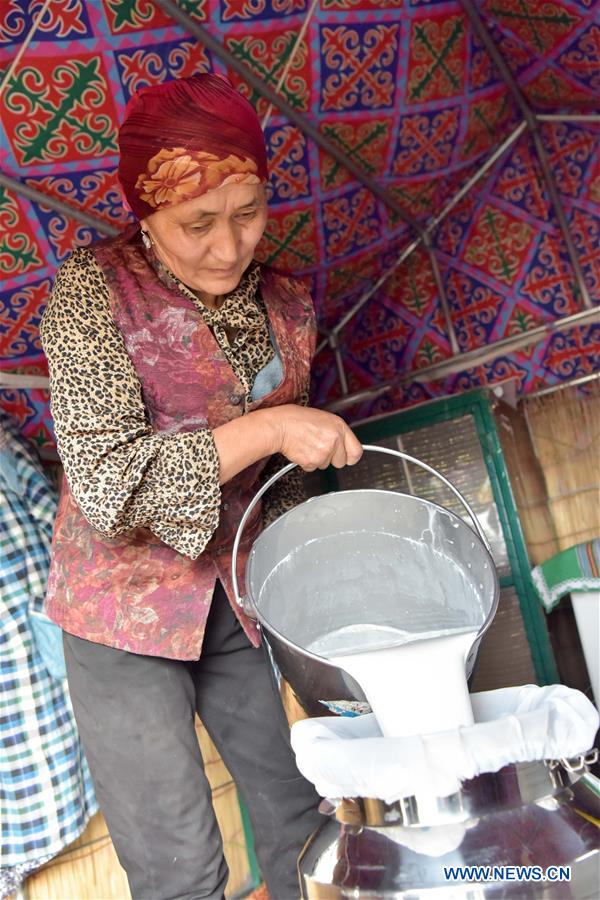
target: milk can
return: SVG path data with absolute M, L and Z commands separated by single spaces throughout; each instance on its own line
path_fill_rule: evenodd
M 321 809 L 332 817 L 312 835 L 299 857 L 298 866 L 302 896 L 306 900 L 338 898 L 418 898 L 424 900 L 459 898 L 474 900 L 481 898 L 537 898 L 587 898 L 597 900 L 600 880 L 600 781 L 589 773 L 584 757 L 577 761 L 542 761 L 505 766 L 502 770 L 466 781 L 455 795 L 438 800 L 437 809 L 422 816 L 414 797 L 389 805 L 377 800 L 357 798 L 343 801 L 336 810 L 324 800 Z

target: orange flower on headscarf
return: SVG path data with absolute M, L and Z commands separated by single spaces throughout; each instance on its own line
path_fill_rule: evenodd
M 188 194 L 195 189 L 198 183 L 198 174 L 199 168 L 188 151 L 183 148 L 163 149 L 149 161 L 147 171 L 139 175 L 136 182 L 136 189 L 141 190 L 140 198 L 155 208 L 185 199 Z
M 147 171 L 138 176 L 135 186 L 140 191 L 139 198 L 155 209 L 187 200 L 228 183 L 257 183 L 261 180 L 256 174 L 257 164 L 250 158 L 241 158 L 231 154 L 222 160 L 212 153 L 177 148 L 162 149 L 148 161 Z

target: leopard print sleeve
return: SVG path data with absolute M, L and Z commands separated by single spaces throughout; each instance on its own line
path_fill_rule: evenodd
M 266 527 L 290 509 L 302 503 L 307 497 L 304 485 L 302 470 L 297 467 L 285 475 L 272 486 L 264 497 L 262 509 L 262 525 Z M 260 476 L 260 484 L 264 484 L 267 480 L 289 462 L 282 454 L 275 454 L 269 461 Z
M 266 527 L 290 509 L 298 505 L 308 498 L 304 483 L 304 472 L 297 466 L 273 484 L 263 497 L 262 514 L 262 525 Z M 281 454 L 274 454 L 260 474 L 260 483 L 261 487 L 275 473 L 288 464 L 289 460 Z M 308 387 L 301 395 L 298 401 L 298 405 L 308 406 L 309 392 Z
M 79 249 L 60 267 L 40 328 L 41 342 L 49 363 L 51 404 L 58 450 L 73 497 L 92 526 L 110 538 L 136 527 L 145 527 L 182 554 L 196 559 L 202 552 L 218 525 L 220 504 L 219 461 L 211 430 L 205 429 L 173 434 L 153 432 L 143 401 L 141 385 L 125 347 L 123 337 L 111 315 L 108 288 L 99 265 L 89 250 Z

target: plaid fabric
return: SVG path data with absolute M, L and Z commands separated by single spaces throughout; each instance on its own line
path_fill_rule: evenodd
M 56 492 L 47 480 L 41 467 L 5 416 L 0 415 L 0 897 L 6 896 L 30 870 L 57 853 L 81 834 L 89 818 L 97 809 L 90 776 L 82 751 L 68 697 L 66 683 L 51 676 L 35 643 L 31 625 L 33 615 L 41 614 L 47 576 L 52 529 L 57 503 Z

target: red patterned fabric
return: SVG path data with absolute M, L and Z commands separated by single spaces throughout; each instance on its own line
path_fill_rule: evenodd
M 130 99 L 125 112 L 125 119 L 119 131 L 119 179 L 130 207 L 140 220 L 156 211 L 196 197 L 230 182 L 266 183 L 268 176 L 266 147 L 259 121 L 250 103 L 221 75 L 200 74 L 142 89 Z
M 594 373 L 600 366 L 600 324 L 591 321 L 568 328 L 557 320 L 584 307 L 581 291 L 536 149 L 541 146 L 549 161 L 589 297 L 595 304 L 600 296 L 600 187 L 599 124 L 593 120 L 600 91 L 600 30 L 597 0 L 480 0 L 476 5 L 489 37 L 535 115 L 553 113 L 565 120 L 540 121 L 536 139 L 528 128 L 503 153 L 498 150 L 524 119 L 491 54 L 458 0 L 321 0 L 315 5 L 308 0 L 198 0 L 179 4 L 249 70 L 275 90 L 379 184 L 414 219 L 428 227 L 440 280 L 433 276 L 432 257 L 418 248 L 404 257 L 416 233 L 345 168 L 184 27 L 147 0 L 58 0 L 50 4 L 3 95 L 1 168 L 19 180 L 96 218 L 99 230 L 45 204 L 0 188 L 0 266 L 6 277 L 0 295 L 0 370 L 47 373 L 37 329 L 54 271 L 75 246 L 88 246 L 102 236 L 102 224 L 121 230 L 134 218 L 123 206 L 117 181 L 118 125 L 135 93 L 201 73 L 223 74 L 263 119 L 269 166 L 269 219 L 255 258 L 307 279 L 322 330 L 333 328 L 377 282 L 379 286 L 339 334 L 349 391 L 361 391 L 400 376 L 413 376 L 387 394 L 343 412 L 352 422 L 516 377 L 520 395 Z M 439 379 L 428 380 L 418 368 L 453 356 L 446 318 L 441 311 L 442 287 L 461 352 L 473 351 L 545 324 L 552 328 L 535 343 Z M 17 419 L 23 434 L 43 445 L 54 444 L 47 391 L 0 389 L 0 406 Z M 39 0 L 6 0 L 0 6 L 0 44 L 7 58 L 15 57 L 35 21 Z M 325 341 L 311 372 L 312 403 L 321 406 L 339 398 L 341 389 L 333 351 Z M 179 184 L 180 157 L 160 161 Z M 157 195 L 154 174 L 148 174 L 149 196 Z M 472 180 L 485 163 L 486 176 Z

